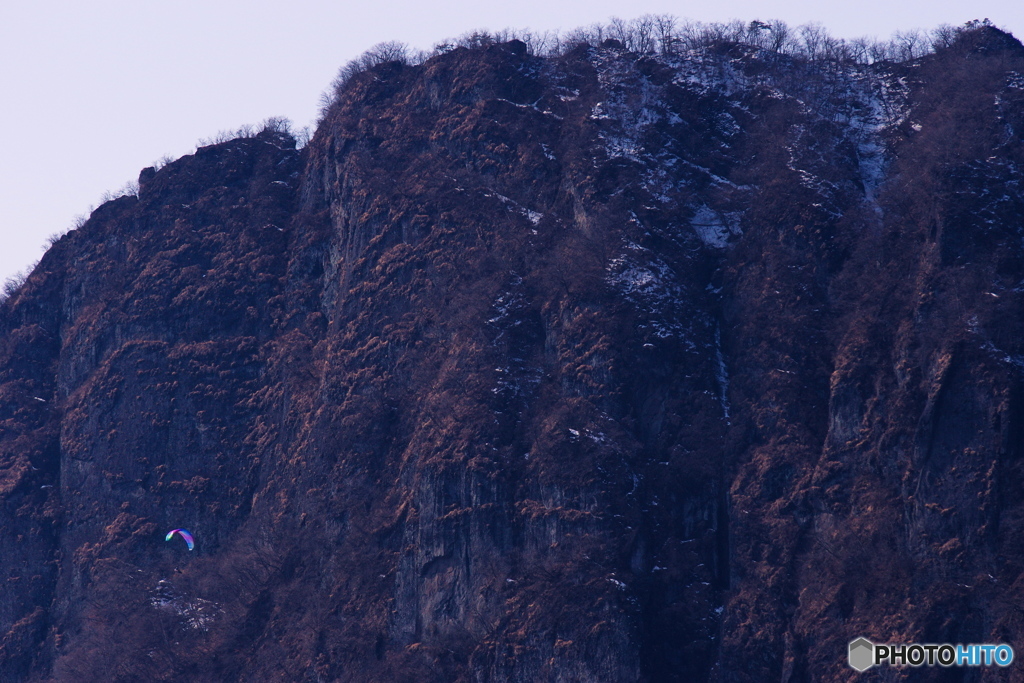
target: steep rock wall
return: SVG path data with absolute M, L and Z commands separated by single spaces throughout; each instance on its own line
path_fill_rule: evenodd
M 5 581 L 0 597 L 0 674 L 4 680 L 586 681 L 846 680 L 845 643 L 860 635 L 881 641 L 1016 642 L 1021 631 L 1013 587 L 1019 579 L 1020 360 L 1022 49 L 1014 39 L 984 27 L 917 63 L 863 67 L 811 64 L 738 46 L 656 58 L 633 55 L 612 43 L 548 59 L 529 55 L 520 43 L 456 50 L 416 67 L 388 64 L 354 77 L 304 150 L 274 131 L 209 147 L 144 176 L 140 194 L 106 204 L 50 250 L 28 281 L 0 310 L 0 494 Z M 177 525 L 197 535 L 194 553 L 162 540 Z

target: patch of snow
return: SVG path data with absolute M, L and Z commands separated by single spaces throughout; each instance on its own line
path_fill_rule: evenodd
M 521 215 L 525 217 L 535 226 L 541 221 L 544 215 L 543 213 L 537 212 L 524 207 L 517 202 L 499 193 L 487 192 L 484 196 L 497 198 L 504 204 L 508 206 Z
M 208 631 L 210 625 L 224 612 L 218 603 L 200 598 L 183 596 L 176 591 L 169 581 L 161 579 L 154 590 L 149 602 L 154 608 L 172 613 L 179 617 L 187 628 L 204 631 Z
M 715 353 L 717 365 L 716 374 L 716 380 L 719 386 L 720 396 L 724 419 L 728 422 L 730 417 L 730 405 L 728 399 L 728 389 L 729 383 L 728 370 L 725 361 L 721 343 L 721 330 L 720 325 L 717 325 L 715 331 Z
M 689 223 L 699 238 L 705 245 L 717 248 L 727 248 L 730 237 L 741 234 L 738 225 L 728 224 L 723 220 L 723 216 L 706 205 L 702 205 L 697 210 Z
M 504 98 L 496 98 L 496 100 L 513 106 L 517 108 L 526 109 L 531 109 L 545 115 L 561 120 L 562 117 L 549 110 L 543 110 L 538 107 L 536 102 L 529 104 L 522 104 L 510 101 Z
M 628 300 L 648 314 L 649 324 L 657 338 L 667 338 L 675 336 L 682 336 L 683 331 L 677 323 L 666 318 L 665 314 L 672 310 L 675 303 L 684 298 L 684 293 L 670 267 L 661 260 L 651 255 L 643 261 L 624 255 L 610 261 L 608 268 L 608 282 Z

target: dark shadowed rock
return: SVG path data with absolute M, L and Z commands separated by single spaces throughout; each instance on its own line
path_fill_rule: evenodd
M 1013 37 L 983 26 L 919 62 L 854 67 L 806 62 L 732 45 L 655 59 L 608 43 L 549 58 L 530 55 L 521 42 L 450 51 L 416 67 L 394 62 L 352 77 L 306 147 L 275 130 L 207 147 L 140 177 L 140 194 L 111 201 L 49 251 L 23 286 L 0 306 L 0 681 L 759 681 L 850 680 L 848 642 L 1020 642 L 1021 544 L 1022 281 L 1024 56 Z M 195 551 L 162 540 L 176 526 L 193 531 Z M 920 680 L 947 680 L 949 671 L 919 669 Z

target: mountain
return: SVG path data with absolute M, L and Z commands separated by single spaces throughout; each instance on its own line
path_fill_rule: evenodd
M 140 176 L 138 194 L 112 200 L 56 243 L 0 310 L 0 681 L 89 681 L 847 681 L 859 677 L 846 663 L 848 642 L 1019 643 L 1024 635 L 1022 412 L 1024 405 L 1024 46 L 996 28 L 976 24 L 920 59 L 864 63 L 793 56 L 727 40 L 659 55 L 630 51 L 615 39 L 538 57 L 519 41 L 455 48 L 416 66 L 390 60 L 351 76 L 304 148 L 280 126 L 211 146 Z M 887 680 L 967 680 L 960 668 L 889 669 Z M 193 532 L 195 550 L 163 535 L 177 527 Z

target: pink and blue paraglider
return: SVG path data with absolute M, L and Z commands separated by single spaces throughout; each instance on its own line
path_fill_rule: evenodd
M 194 540 L 192 535 L 187 529 L 174 529 L 167 533 L 164 541 L 170 541 L 176 532 L 178 534 L 185 540 L 189 551 L 192 551 L 194 547 Z

